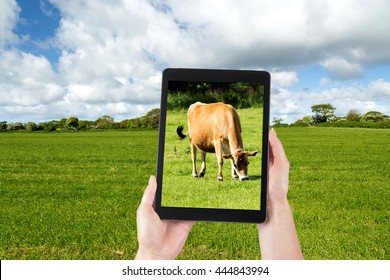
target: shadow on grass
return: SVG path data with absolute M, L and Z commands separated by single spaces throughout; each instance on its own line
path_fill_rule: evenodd
M 249 175 L 249 180 L 260 180 L 261 179 L 261 175 L 251 175 L 250 177 Z

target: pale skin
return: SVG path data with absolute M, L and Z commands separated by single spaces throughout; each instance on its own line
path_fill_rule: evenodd
M 179 221 L 161 220 L 153 207 L 154 199 L 157 187 L 156 178 L 152 175 L 149 180 L 149 184 L 145 190 L 141 203 L 137 211 L 137 225 L 139 248 L 137 253 L 135 259 L 142 260 L 152 259 L 157 260 L 157 259 L 166 260 L 175 259 L 181 251 L 194 222 L 190 221 Z
M 268 214 L 267 215 L 267 221 L 261 224 L 257 225 L 259 235 L 261 254 L 263 259 L 303 259 L 303 257 L 296 232 L 291 209 L 287 200 L 289 170 L 290 166 L 281 143 L 275 132 L 272 128 L 269 134 L 269 145 L 270 149 L 269 166 Z M 153 208 L 153 202 L 157 186 L 155 177 L 151 176 L 143 197 L 137 212 L 137 223 L 139 248 L 135 258 L 139 260 L 144 259 L 175 259 L 182 250 L 194 222 L 190 221 L 177 221 L 161 220 Z
M 287 199 L 287 195 L 288 189 L 290 164 L 285 154 L 282 144 L 278 138 L 275 131 L 272 128 L 269 134 L 269 180 L 267 214 L 267 218 L 266 222 L 257 225 L 259 234 L 261 254 L 263 259 L 293 259 L 300 260 L 304 258 L 302 254 L 295 227 L 292 212 Z

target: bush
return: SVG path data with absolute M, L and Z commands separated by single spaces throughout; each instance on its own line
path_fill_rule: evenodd
M 55 131 L 56 131 L 58 127 L 59 129 L 59 122 L 54 120 L 52 120 L 52 121 L 40 123 L 38 126 L 42 127 L 44 131 L 48 132 Z
M 380 112 L 374 111 L 370 111 L 363 115 L 362 119 L 365 121 L 382 122 L 388 121 L 390 117 Z
M 76 129 L 77 129 L 79 125 L 79 121 L 77 117 L 72 116 L 67 119 L 66 124 L 67 128 Z
M 308 127 L 309 125 L 309 123 L 308 123 L 303 120 L 299 120 L 294 123 L 289 126 L 293 127 Z
M 24 127 L 23 123 L 17 122 L 15 123 L 9 123 L 7 126 L 7 130 L 10 131 L 22 130 L 26 128 Z
M 95 127 L 95 122 L 93 121 L 84 120 L 80 120 L 79 122 L 78 129 L 81 130 L 87 130 Z
M 0 121 L 0 131 L 6 131 L 7 129 L 7 122 L 6 121 L 2 121 L 1 123 Z
M 376 129 L 383 128 L 390 128 L 390 121 L 379 122 L 369 121 L 357 121 L 339 120 L 341 121 L 333 122 L 319 123 L 315 126 L 322 127 L 340 127 L 361 128 L 378 128 Z
M 361 114 L 356 110 L 350 110 L 345 118 L 349 121 L 360 121 L 361 119 Z
M 167 103 L 167 110 L 176 110 L 187 109 L 192 104 L 196 102 L 210 103 L 221 102 L 229 104 L 237 108 L 262 107 L 264 87 L 257 84 L 247 83 L 205 83 L 183 82 L 174 82 L 169 84 L 169 91 Z
M 37 130 L 38 127 L 37 126 L 34 122 L 28 122 L 26 125 L 26 131 L 32 132 Z
M 96 128 L 101 129 L 111 129 L 114 123 L 114 118 L 110 116 L 106 115 L 103 115 L 103 116 L 97 119 L 95 123 L 96 123 Z
M 277 128 L 285 128 L 290 126 L 291 125 L 284 123 L 280 123 L 282 124 L 276 124 L 270 127 Z

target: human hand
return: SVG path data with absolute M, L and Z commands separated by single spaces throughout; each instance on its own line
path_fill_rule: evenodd
M 194 223 L 191 221 L 181 221 L 161 220 L 160 218 L 153 208 L 153 204 L 157 186 L 156 178 L 152 175 L 149 180 L 149 184 L 145 190 L 142 200 L 137 211 L 137 232 L 139 248 L 135 259 L 175 259 L 182 249 L 189 233 Z
M 257 225 L 259 234 L 261 254 L 263 259 L 303 259 L 302 253 L 295 227 L 292 212 L 287 199 L 288 186 L 289 182 L 289 173 L 290 165 L 283 148 L 282 144 L 278 138 L 273 128 L 269 133 L 269 176 L 267 214 L 267 219 L 264 223 Z
M 272 128 L 269 133 L 269 176 L 268 199 L 268 203 L 271 204 L 286 202 L 289 182 L 289 173 L 290 165 L 281 142 L 278 138 L 274 129 Z

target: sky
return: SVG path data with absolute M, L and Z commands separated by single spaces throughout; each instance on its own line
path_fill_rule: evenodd
M 160 100 L 162 72 L 165 68 L 203 68 L 265 70 L 271 73 L 271 118 L 282 118 L 285 122 L 290 123 L 312 113 L 310 107 L 316 104 L 329 103 L 335 107 L 337 116 L 344 116 L 352 109 L 364 114 L 369 111 L 377 111 L 390 115 L 390 0 L 340 0 L 336 1 L 318 0 L 200 0 L 194 1 L 174 0 L 0 0 L 0 121 L 15 122 L 41 122 L 73 116 L 86 120 L 94 120 L 104 115 L 110 115 L 117 121 L 138 117 L 159 106 Z

